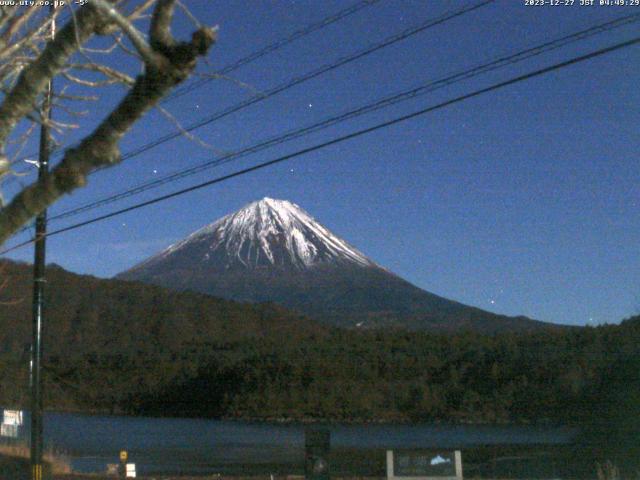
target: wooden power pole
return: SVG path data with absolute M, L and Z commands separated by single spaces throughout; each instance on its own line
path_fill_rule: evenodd
M 43 419 L 42 400 L 43 388 L 41 371 L 42 351 L 44 292 L 46 261 L 47 209 L 36 217 L 35 226 L 35 237 L 32 332 L 30 371 L 31 421 L 30 448 L 31 480 L 43 480 Z M 50 80 L 45 91 L 42 106 L 42 119 L 40 135 L 38 167 L 38 180 L 45 178 L 49 172 L 50 140 L 50 127 L 47 120 L 51 118 L 51 113 L 53 86 L 52 80 Z M 54 7 L 52 3 L 51 10 L 51 39 L 55 33 L 55 24 Z

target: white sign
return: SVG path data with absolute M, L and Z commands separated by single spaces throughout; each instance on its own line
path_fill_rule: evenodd
M 387 480 L 463 480 L 461 452 L 459 450 L 447 452 L 436 452 L 428 450 L 406 451 L 396 451 L 387 450 Z
M 6 425 L 13 425 L 17 426 L 19 425 L 23 425 L 23 412 L 18 410 L 4 410 L 3 421 L 2 423 Z
M 4 424 L 0 424 L 0 436 L 5 437 L 14 438 L 18 438 L 18 433 L 19 433 L 18 429 L 18 425 L 14 425 L 6 424 L 2 423 Z
M 136 478 L 136 469 L 135 464 L 131 463 L 127 463 L 129 464 L 126 464 L 126 477 L 129 478 Z

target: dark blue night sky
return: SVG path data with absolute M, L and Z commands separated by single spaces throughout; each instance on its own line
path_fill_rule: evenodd
M 217 218 L 263 196 L 292 200 L 378 263 L 424 289 L 449 298 L 495 312 L 569 324 L 613 323 L 640 311 L 640 46 L 635 46 L 493 92 L 270 168 L 50 239 L 47 259 L 73 271 L 108 278 Z M 640 13 L 640 7 L 570 6 L 526 6 L 524 0 L 498 0 L 286 91 L 194 132 L 212 149 L 183 138 L 161 145 L 112 169 L 92 175 L 88 187 L 58 203 L 50 212 L 56 213 L 287 131 L 372 102 L 382 97 L 621 16 Z M 164 105 L 186 125 L 303 73 L 367 47 L 427 19 L 474 2 L 423 0 L 383 0 L 216 80 Z M 634 37 L 640 31 L 635 23 L 509 67 L 452 85 L 422 96 L 108 206 L 50 225 L 54 229 L 282 155 L 446 100 L 488 85 Z M 211 72 L 356 2 L 327 0 L 301 1 L 195 0 L 188 3 L 198 20 L 220 26 L 220 40 L 200 72 Z M 122 143 L 123 153 L 174 129 L 175 125 L 154 111 Z M 31 260 L 31 247 L 13 253 L 10 257 Z M 98 106 L 112 103 L 123 91 L 115 89 Z M 87 128 L 100 117 L 94 110 L 86 122 Z M 193 27 L 185 21 L 180 22 L 179 33 Z

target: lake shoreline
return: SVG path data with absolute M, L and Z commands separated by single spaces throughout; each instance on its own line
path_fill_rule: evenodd
M 502 427 L 534 427 L 557 428 L 580 428 L 581 424 L 577 422 L 570 422 L 562 423 L 543 418 L 533 421 L 495 421 L 497 422 L 443 419 L 425 420 L 415 420 L 406 418 L 388 419 L 383 418 L 377 419 L 359 419 L 300 417 L 271 417 L 249 416 L 234 416 L 204 417 L 195 415 L 191 416 L 156 415 L 135 414 L 127 412 L 96 409 L 64 408 L 46 408 L 44 412 L 56 414 L 70 414 L 112 417 L 147 418 L 152 419 L 205 420 L 244 423 L 274 425 L 307 425 L 311 426 L 318 425 L 337 426 L 341 425 L 348 426 L 391 426 L 395 425 L 402 426 L 442 426 L 453 427 L 457 426 Z

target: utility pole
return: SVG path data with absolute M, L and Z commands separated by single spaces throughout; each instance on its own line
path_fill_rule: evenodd
M 42 350 L 43 318 L 46 251 L 47 210 L 46 209 L 35 219 L 35 240 L 33 298 L 32 336 L 30 370 L 31 420 L 31 435 L 30 452 L 31 480 L 43 480 L 43 426 L 42 393 L 43 389 L 41 372 Z M 46 120 L 51 119 L 51 110 L 53 87 L 52 79 L 50 80 L 45 91 L 42 106 L 42 119 L 40 135 L 38 167 L 38 180 L 44 179 L 49 174 L 50 134 L 50 127 Z M 50 9 L 51 17 L 51 39 L 55 34 L 55 8 L 52 3 Z

